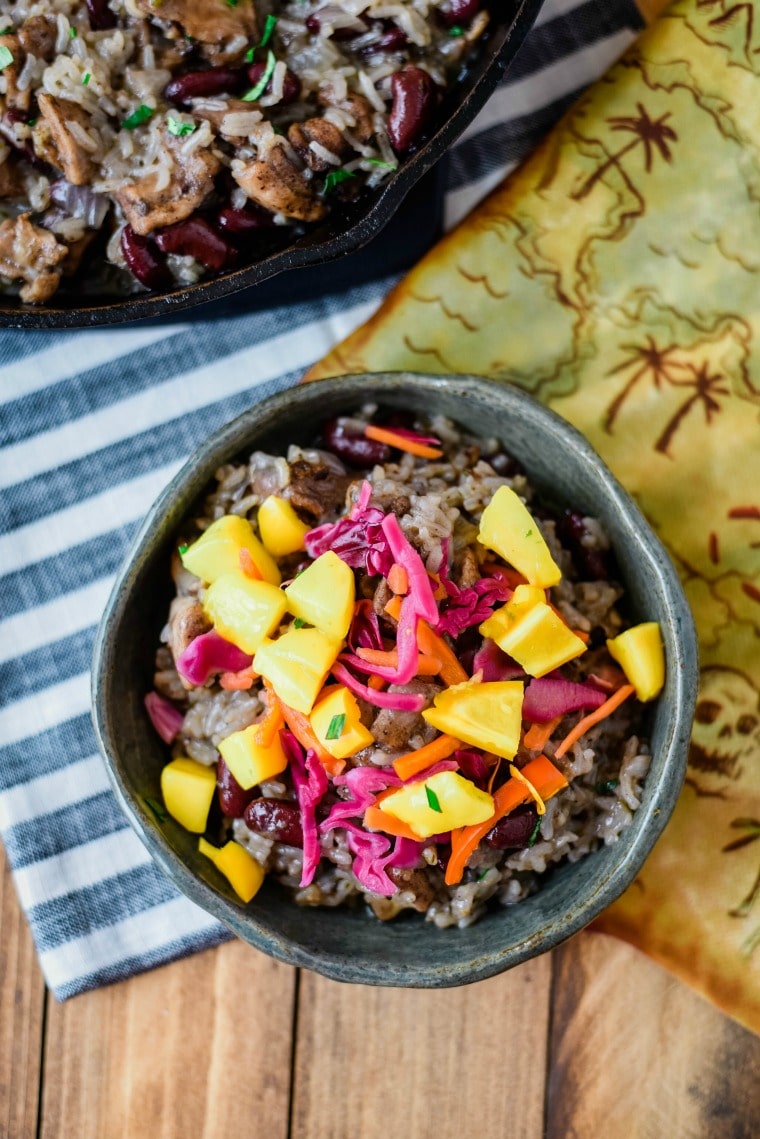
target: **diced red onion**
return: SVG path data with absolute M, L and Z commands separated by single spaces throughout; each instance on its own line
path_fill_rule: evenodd
M 144 698 L 144 705 L 153 726 L 157 733 L 165 743 L 171 744 L 182 727 L 184 716 L 174 705 L 154 691 L 150 691 Z
M 394 434 L 410 441 L 425 445 L 437 447 L 441 447 L 441 440 L 432 436 L 426 436 L 412 430 L 406 428 L 393 426 L 395 427 L 390 428 Z
M 316 818 L 316 808 L 328 788 L 328 777 L 312 748 L 307 752 L 305 758 L 303 749 L 292 733 L 282 729 L 280 736 L 284 751 L 289 761 L 289 767 L 301 813 L 301 823 L 303 835 L 303 854 L 301 888 L 310 885 L 316 872 L 321 856 Z
M 363 684 L 355 678 L 343 664 L 336 662 L 332 668 L 332 672 L 336 679 L 347 687 L 356 695 L 375 706 L 399 711 L 416 713 L 422 711 L 426 703 L 424 695 L 412 693 L 392 693 L 373 689 Z
M 474 783 L 482 790 L 486 787 L 490 771 L 482 752 L 472 749 L 461 749 L 454 752 L 452 758 L 457 764 L 462 775 Z
M 457 770 L 458 765 L 457 761 L 453 758 L 449 758 L 437 761 L 428 768 L 421 772 L 419 772 L 403 781 L 404 785 L 418 782 L 422 782 L 441 772 Z
M 213 629 L 194 638 L 177 660 L 176 665 L 178 673 L 191 684 L 199 686 L 204 685 L 211 676 L 221 672 L 237 672 L 250 666 L 253 658 L 235 645 L 223 638 Z
M 607 697 L 604 692 L 587 684 L 581 684 L 570 681 L 558 676 L 548 676 L 533 680 L 526 686 L 522 709 L 522 717 L 529 722 L 544 723 L 573 711 L 582 710 L 590 710 L 600 707 Z
M 391 844 L 389 838 L 381 833 L 365 831 L 357 825 L 348 822 L 344 824 L 349 848 L 354 855 L 352 870 L 358 881 L 370 892 L 384 896 L 391 896 L 397 892 L 397 888 L 385 873 L 385 868 L 394 856 L 395 851 L 390 850 Z
M 95 193 L 88 185 L 73 185 L 62 178 L 50 187 L 50 195 L 52 200 L 65 211 L 68 216 L 82 220 L 88 228 L 99 229 L 105 219 L 111 204 L 107 196 Z
M 417 866 L 419 862 L 426 843 L 399 836 L 396 840 L 391 858 L 386 862 L 387 866 L 400 869 L 407 869 Z

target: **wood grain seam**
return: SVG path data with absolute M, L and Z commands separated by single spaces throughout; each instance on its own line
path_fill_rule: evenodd
M 551 964 L 551 978 L 549 988 L 549 1004 L 546 1030 L 545 1057 L 545 1072 L 543 1106 L 543 1126 L 542 1133 L 545 1139 L 549 1138 L 551 1087 L 551 1067 L 553 1051 L 553 1036 L 555 1024 L 555 996 L 558 977 L 558 967 L 556 951 L 552 951 L 550 956 Z
M 296 1065 L 298 1038 L 298 1021 L 300 1001 L 302 972 L 301 968 L 296 968 L 293 992 L 290 1055 L 290 1073 L 287 1116 L 287 1139 L 293 1139 L 295 1101 Z
M 54 999 L 50 991 L 46 989 L 42 1005 L 40 1036 L 39 1082 L 37 1092 L 37 1105 L 35 1135 L 35 1139 L 41 1139 L 42 1135 L 44 1094 L 46 1065 L 45 1061 L 46 1049 L 46 1036 L 48 1021 L 48 1002 Z

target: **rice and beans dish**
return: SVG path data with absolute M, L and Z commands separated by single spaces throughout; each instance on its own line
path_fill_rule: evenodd
M 88 0 L 0 0 L 0 287 L 20 292 L 22 302 L 48 302 L 67 276 L 89 291 L 122 293 L 186 285 L 275 251 L 364 191 L 381 185 L 436 125 L 437 106 L 489 24 L 481 0 Z
M 441 416 L 426 420 L 369 406 L 325 423 L 310 447 L 290 446 L 286 454 L 258 453 L 218 470 L 214 487 L 182 529 L 171 566 L 175 592 L 157 653 L 154 688 L 144 699 L 152 723 L 171 751 L 161 772 L 162 801 L 147 801 L 161 824 L 170 815 L 198 838 L 200 851 L 248 903 L 269 874 L 302 906 L 366 905 L 381 921 L 413 909 L 440 928 L 469 925 L 491 906 L 516 903 L 536 891 L 549 869 L 616 841 L 639 805 L 650 760 L 643 704 L 659 695 L 665 672 L 658 624 L 627 625 L 613 556 L 600 523 L 572 509 L 558 509 L 538 497 L 523 469 L 495 440 L 472 437 Z

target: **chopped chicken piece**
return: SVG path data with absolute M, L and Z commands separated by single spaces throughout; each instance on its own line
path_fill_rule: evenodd
M 350 94 L 344 99 L 339 101 L 330 98 L 329 92 L 325 91 L 320 95 L 319 100 L 324 106 L 334 106 L 352 117 L 355 125 L 348 128 L 353 136 L 362 144 L 368 143 L 376 133 L 373 108 L 367 99 L 359 94 Z
M 313 142 L 324 148 L 340 159 L 347 153 L 348 147 L 340 131 L 334 124 L 323 118 L 311 118 L 302 123 L 292 123 L 288 130 L 288 138 L 301 159 L 315 172 L 321 173 L 335 168 L 336 164 L 328 161 L 317 152 L 310 147 Z
M 21 299 L 28 303 L 40 303 L 49 299 L 59 286 L 61 271 L 60 264 L 68 254 L 66 246 L 58 243 L 54 235 L 47 230 L 34 225 L 26 213 L 15 219 L 7 219 L 0 224 L 0 275 L 11 280 L 21 280 L 25 282 L 20 291 Z
M 313 187 L 288 157 L 282 146 L 275 144 L 264 159 L 247 163 L 233 162 L 232 171 L 234 178 L 252 201 L 275 213 L 281 213 L 287 217 L 305 221 L 318 221 L 327 213 L 326 205 L 316 197 Z
M 174 166 L 169 183 L 162 189 L 156 189 L 158 174 L 150 174 L 117 191 L 115 195 L 132 229 L 141 236 L 146 236 L 154 230 L 187 219 L 200 205 L 213 188 L 213 180 L 220 167 L 219 160 L 210 152 L 199 148 L 189 153 L 182 151 L 182 139 L 173 139 L 166 144 L 174 156 Z
M 62 171 L 67 181 L 73 185 L 86 185 L 94 178 L 97 168 L 90 153 L 77 138 L 70 124 L 75 124 L 87 133 L 91 127 L 91 117 L 80 105 L 68 100 L 56 99 L 47 94 L 39 94 L 38 101 L 41 116 L 50 133 L 45 143 L 50 163 Z
M 48 17 L 43 15 L 36 15 L 28 18 L 18 30 L 18 37 L 25 51 L 39 59 L 51 61 L 55 52 L 57 33 L 56 23 Z
M 255 41 L 259 36 L 253 0 L 240 0 L 235 4 L 223 3 L 218 0 L 162 0 L 158 6 L 154 0 L 136 0 L 136 6 L 142 12 L 151 17 L 178 23 L 187 35 L 203 44 L 220 46 L 237 37 L 243 37 L 249 41 Z

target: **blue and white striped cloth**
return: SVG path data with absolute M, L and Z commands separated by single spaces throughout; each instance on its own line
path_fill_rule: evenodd
M 93 635 L 115 574 L 138 522 L 161 489 L 206 434 L 262 397 L 296 382 L 304 369 L 369 316 L 393 282 L 387 279 L 308 303 L 219 320 L 130 329 L 55 333 L 0 332 L 0 822 L 0 830 L 20 900 L 29 920 L 47 983 L 60 1000 L 225 940 L 229 935 L 219 924 L 175 891 L 129 828 L 110 791 L 89 718 L 89 667 Z M 545 134 L 576 96 L 618 57 L 641 25 L 633 0 L 549 0 L 506 80 L 456 146 L 450 159 L 446 203 L 446 226 L 461 219 Z

